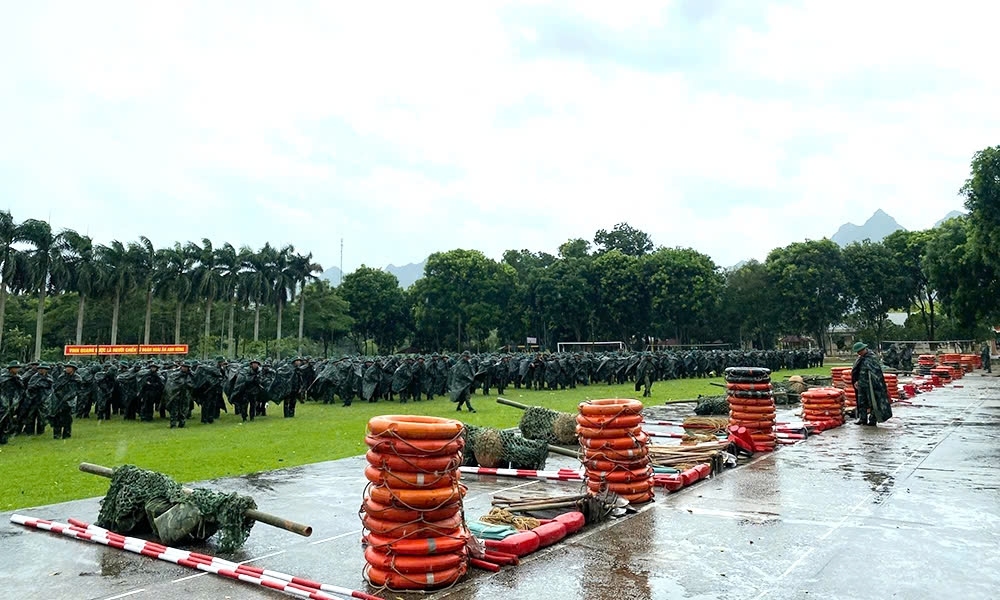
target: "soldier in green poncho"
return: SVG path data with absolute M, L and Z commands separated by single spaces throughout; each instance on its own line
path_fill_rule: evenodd
M 640 387 L 643 387 L 643 397 L 651 397 L 651 388 L 655 379 L 655 365 L 652 360 L 651 356 L 647 354 L 642 359 L 637 367 L 635 387 L 635 391 L 639 391 Z
M 856 391 L 858 425 L 866 425 L 875 426 L 877 422 L 883 422 L 892 417 L 889 395 L 879 360 L 868 348 L 866 344 L 859 341 L 854 344 L 852 349 L 858 356 L 852 368 L 852 381 Z
M 170 419 L 170 428 L 184 428 L 188 414 L 191 409 L 195 385 L 194 376 L 191 370 L 192 363 L 186 360 L 179 368 L 171 373 L 165 386 L 166 398 L 166 406 Z
M 6 369 L 0 373 L 0 444 L 7 444 L 9 434 L 14 433 L 17 412 L 24 399 L 25 389 L 25 382 L 19 377 L 18 372 L 21 367 L 17 362 L 13 361 L 7 365 Z
M 77 407 L 79 392 L 82 380 L 77 373 L 78 364 L 71 362 L 65 365 L 63 373 L 54 381 L 48 399 L 47 415 L 52 426 L 54 439 L 67 439 L 71 437 L 73 415 Z
M 984 344 L 981 351 L 981 356 L 982 366 L 986 371 L 987 373 L 991 373 L 991 354 L 989 346 L 986 344 Z
M 230 400 L 236 411 L 241 417 L 244 422 L 247 420 L 249 407 L 249 418 L 252 422 L 257 413 L 256 409 L 262 398 L 266 400 L 265 385 L 259 359 L 250 360 L 249 368 L 242 371 L 237 375 Z
M 156 407 L 161 406 L 165 383 L 159 372 L 159 365 L 154 363 L 149 365 L 148 370 L 137 373 L 139 406 L 140 417 L 141 421 L 149 422 L 153 420 Z M 124 417 L 127 421 L 134 419 L 134 403 L 129 403 L 126 408 Z
M 449 375 L 450 384 L 449 387 L 449 393 L 451 401 L 457 403 L 456 411 L 461 411 L 463 403 L 465 404 L 469 412 L 476 412 L 472 406 L 470 399 L 472 386 L 475 380 L 475 375 L 473 367 L 470 361 L 471 355 L 467 350 L 451 369 Z
M 41 363 L 28 381 L 25 401 L 20 405 L 24 408 L 20 412 L 19 427 L 28 435 L 40 435 L 44 433 L 48 398 L 52 390 L 53 380 L 49 374 L 50 366 L 46 363 Z

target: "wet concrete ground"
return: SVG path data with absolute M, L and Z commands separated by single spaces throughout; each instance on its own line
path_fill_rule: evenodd
M 427 596 L 459 600 L 503 597 L 559 599 L 646 598 L 738 599 L 783 598 L 994 598 L 1000 594 L 1000 455 L 1000 380 L 973 375 L 958 381 L 958 385 L 918 396 L 913 406 L 895 405 L 895 418 L 877 428 L 850 426 L 828 431 L 673 494 L 662 494 L 634 516 L 588 529 L 495 575 L 476 570 L 458 586 Z M 358 509 L 364 484 L 362 457 L 198 484 L 253 495 L 261 509 L 314 526 L 311 539 L 257 524 L 245 546 L 230 559 L 370 592 L 363 580 Z M 184 569 L 167 563 L 14 525 L 0 514 L 0 596 L 5 598 L 106 599 L 278 598 L 283 595 Z M 578 484 L 470 476 L 466 510 L 469 519 L 487 513 L 491 494 L 503 490 L 576 490 Z M 96 521 L 97 498 L 16 511 L 66 522 L 69 516 Z M 547 468 L 576 467 L 572 458 L 552 457 Z M 666 408 L 666 415 L 690 415 L 691 404 Z

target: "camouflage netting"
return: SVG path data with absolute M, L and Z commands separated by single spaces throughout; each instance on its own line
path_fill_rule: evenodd
M 124 465 L 115 469 L 108 492 L 102 501 L 97 525 L 123 534 L 152 532 L 166 545 L 187 539 L 204 540 L 218 532 L 218 547 L 223 552 L 231 552 L 242 546 L 255 522 L 245 516 L 247 510 L 257 508 L 251 497 L 199 489 L 186 493 L 181 485 L 165 475 L 130 465 Z
M 476 426 L 466 424 L 464 431 L 466 441 L 464 462 L 465 466 L 505 467 L 509 464 L 511 468 L 528 469 L 543 469 L 548 455 L 548 441 L 527 439 L 512 431 Z
M 532 440 L 542 440 L 548 443 L 577 444 L 576 427 L 576 415 L 536 406 L 526 408 L 519 424 L 519 429 L 523 437 Z
M 726 396 L 720 396 L 700 397 L 698 403 L 694 410 L 695 414 L 703 416 L 710 415 L 728 415 L 730 410 L 730 406 Z

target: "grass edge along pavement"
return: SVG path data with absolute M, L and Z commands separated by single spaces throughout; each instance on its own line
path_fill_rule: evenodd
M 164 473 L 183 483 L 297 466 L 363 454 L 367 449 L 363 441 L 368 419 L 379 414 L 418 414 L 459 419 L 474 425 L 501 428 L 517 426 L 523 412 L 496 403 L 495 389 L 490 396 L 474 395 L 472 401 L 477 413 L 455 412 L 455 405 L 443 397 L 417 402 L 356 402 L 350 407 L 312 402 L 297 405 L 296 418 L 283 419 L 280 406 L 268 404 L 268 416 L 244 424 L 232 411 L 211 425 L 200 424 L 197 406 L 185 429 L 169 429 L 167 420 L 158 419 L 151 423 L 121 420 L 120 415 L 102 424 L 93 417 L 74 420 L 72 439 L 52 440 L 50 427 L 42 436 L 18 436 L 0 447 L 0 512 L 104 495 L 108 485 L 107 480 L 78 472 L 79 462 L 90 462 L 112 467 L 127 463 Z M 589 399 L 622 397 L 639 399 L 649 406 L 706 395 L 720 395 L 724 391 L 711 383 L 722 383 L 722 377 L 660 381 L 654 383 L 651 399 L 633 391 L 633 384 L 579 386 L 574 389 L 554 391 L 505 390 L 505 397 L 524 403 L 575 413 L 579 402 Z M 773 374 L 776 381 L 794 374 L 829 375 L 829 367 L 783 371 Z

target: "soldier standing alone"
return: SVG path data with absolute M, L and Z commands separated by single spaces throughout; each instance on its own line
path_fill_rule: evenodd
M 53 429 L 53 439 L 67 439 L 71 437 L 72 422 L 74 413 L 77 407 L 80 386 L 82 381 L 77 372 L 78 367 L 76 363 L 71 362 L 65 365 L 63 373 L 54 381 L 49 399 L 48 416 Z

